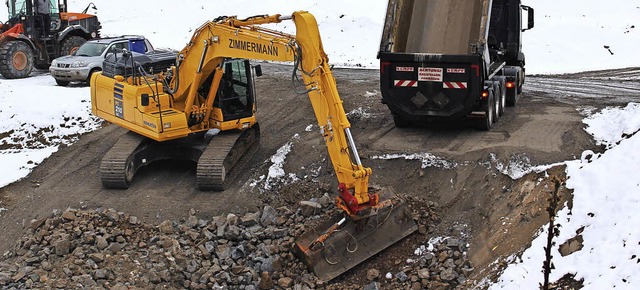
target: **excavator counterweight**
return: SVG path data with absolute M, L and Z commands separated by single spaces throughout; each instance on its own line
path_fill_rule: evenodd
M 101 74 L 97 74 L 91 79 L 92 110 L 94 114 L 131 131 L 106 154 L 101 163 L 103 186 L 111 188 L 128 188 L 138 168 L 160 159 L 186 158 L 198 162 L 197 183 L 201 189 L 224 190 L 227 177 L 242 157 L 255 148 L 260 136 L 256 115 L 255 89 L 252 75 L 260 75 L 261 69 L 250 65 L 247 59 L 294 62 L 294 77 L 299 71 L 315 115 L 339 184 L 336 206 L 343 210 L 343 214 L 302 235 L 295 244 L 300 256 L 322 280 L 330 280 L 415 231 L 417 227 L 406 204 L 390 190 L 382 191 L 370 189 L 368 181 L 373 171 L 362 164 L 350 128 L 322 43 L 315 18 L 309 12 L 299 11 L 290 16 L 256 16 L 241 20 L 234 17 L 221 17 L 198 28 L 187 45 L 177 56 L 174 66 L 166 70 L 152 72 L 146 69 L 161 66 L 160 61 L 136 59 L 136 55 L 126 52 L 116 53 L 106 58 L 109 63 Z M 278 23 L 285 20 L 293 20 L 296 28 L 296 36 L 260 27 L 263 24 Z

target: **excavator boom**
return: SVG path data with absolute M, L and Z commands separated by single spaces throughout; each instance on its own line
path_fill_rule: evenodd
M 238 144 L 245 144 L 248 149 L 259 137 L 259 131 L 248 134 L 247 141 L 240 134 L 256 128 L 255 103 L 251 103 L 251 113 L 232 117 L 225 109 L 224 103 L 230 98 L 223 88 L 229 83 L 252 90 L 250 82 L 238 82 L 242 78 L 229 77 L 235 74 L 232 58 L 292 62 L 301 75 L 339 184 L 336 203 L 345 213 L 346 219 L 337 225 L 332 221 L 308 232 L 296 242 L 296 250 L 321 279 L 329 280 L 418 229 L 405 203 L 389 190 L 375 190 L 369 187 L 368 180 L 373 171 L 362 164 L 350 130 L 350 125 L 323 47 L 316 20 L 309 12 L 299 11 L 290 16 L 273 15 L 256 16 L 241 20 L 234 17 L 222 17 L 204 24 L 197 29 L 184 49 L 178 54 L 175 66 L 165 72 L 150 75 L 134 65 L 131 75 L 96 75 L 92 80 L 92 109 L 95 114 L 147 138 L 153 146 L 163 142 L 170 143 L 215 129 L 228 139 L 227 145 L 210 150 L 219 136 L 213 137 L 198 162 L 198 176 L 224 181 L 225 171 L 238 160 L 228 156 Z M 293 20 L 296 28 L 296 36 L 264 28 L 259 25 L 278 23 L 285 20 Z M 126 158 L 123 152 L 118 170 L 126 172 L 129 161 L 133 172 L 144 164 Z M 129 135 L 128 151 L 144 152 L 140 139 Z M 200 171 L 200 162 L 214 154 L 218 158 Z M 350 249 L 354 241 L 359 245 L 357 250 Z M 123 57 L 123 63 L 136 63 Z M 251 77 L 250 69 L 245 69 L 247 78 Z M 208 172 L 218 172 L 214 176 Z

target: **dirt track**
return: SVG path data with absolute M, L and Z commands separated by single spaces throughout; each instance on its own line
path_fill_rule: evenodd
M 478 272 L 498 257 L 516 251 L 529 242 L 533 233 L 544 221 L 545 181 L 544 174 L 530 174 L 516 181 L 497 170 L 510 164 L 542 165 L 577 158 L 586 149 L 599 150 L 583 128 L 578 108 L 601 108 L 606 105 L 620 105 L 639 100 L 638 69 L 619 70 L 614 73 L 622 77 L 608 79 L 612 72 L 528 78 L 523 95 L 515 109 L 511 107 L 490 132 L 482 132 L 463 126 L 434 126 L 404 129 L 395 128 L 388 109 L 380 103 L 378 71 L 337 69 L 334 73 L 347 112 L 362 108 L 359 113 L 350 114 L 353 134 L 364 163 L 373 169 L 372 183 L 384 186 L 392 186 L 401 193 L 423 197 L 439 204 L 439 216 L 442 222 L 429 229 L 432 236 L 466 236 L 471 245 L 471 258 Z M 264 203 L 293 205 L 334 188 L 335 178 L 327 170 L 326 152 L 306 96 L 293 94 L 290 83 L 290 66 L 263 65 L 264 76 L 258 79 L 258 116 L 262 130 L 261 148 L 240 173 L 231 188 L 223 192 L 199 192 L 195 187 L 195 165 L 187 162 L 166 162 L 153 165 L 140 171 L 130 190 L 103 190 L 97 173 L 101 157 L 125 131 L 112 125 L 81 137 L 76 144 L 63 148 L 36 168 L 31 175 L 21 181 L 0 189 L 0 200 L 7 211 L 0 213 L 0 253 L 6 252 L 25 231 L 32 219 L 47 216 L 55 209 L 104 207 L 126 212 L 148 222 L 159 223 L 164 220 L 185 218 L 192 207 L 202 219 L 227 212 L 242 213 L 259 210 Z M 284 167 L 286 174 L 294 173 L 299 180 L 289 185 L 277 185 L 268 190 L 258 181 L 271 165 L 269 158 L 287 142 L 293 143 Z M 391 153 L 426 153 L 432 153 L 452 166 L 421 168 L 421 161 L 400 159 L 382 160 L 373 158 Z M 384 255 L 396 256 L 404 250 L 392 246 Z M 414 238 L 404 246 L 415 247 L 427 241 Z M 563 176 L 563 168 L 557 168 L 550 173 Z M 310 131 L 304 129 L 313 124 Z

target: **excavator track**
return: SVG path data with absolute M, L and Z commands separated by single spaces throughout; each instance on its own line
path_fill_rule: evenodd
M 246 161 L 256 150 L 258 146 L 260 133 L 258 123 L 252 127 L 241 132 L 222 132 L 214 137 L 200 157 L 197 165 L 196 182 L 199 189 L 204 190 L 223 191 L 228 184 L 238 174 L 233 170 L 241 167 L 241 158 Z
M 101 161 L 100 166 L 100 176 L 104 188 L 117 189 L 127 189 L 132 181 L 136 171 L 140 166 L 139 161 L 136 160 L 136 151 L 138 151 L 141 144 L 145 138 L 132 132 L 127 132 L 127 133 L 121 137 L 105 155 Z

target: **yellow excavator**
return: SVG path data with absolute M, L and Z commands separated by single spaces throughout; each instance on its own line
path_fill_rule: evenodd
M 339 183 L 336 204 L 344 212 L 296 238 L 296 251 L 321 280 L 328 281 L 412 233 L 417 227 L 405 202 L 389 189 L 374 189 L 367 184 L 372 171 L 361 163 L 350 129 L 350 124 L 347 118 L 323 47 L 315 18 L 307 11 L 298 11 L 289 16 L 275 15 L 263 15 L 240 19 L 236 17 L 220 17 L 204 24 L 196 30 L 188 44 L 176 57 L 164 55 L 145 55 L 127 51 L 111 53 L 105 61 L 102 73 L 93 75 L 90 82 L 93 114 L 131 131 L 118 140 L 101 161 L 100 174 L 105 188 L 128 188 L 138 168 L 157 160 L 175 158 L 185 158 L 197 162 L 197 186 L 202 189 L 224 190 L 227 175 L 243 156 L 254 150 L 260 136 L 256 113 L 254 75 L 261 76 L 261 68 L 250 64 L 247 59 L 294 62 L 294 70 L 299 70 L 323 137 Z M 296 36 L 265 28 L 260 25 L 280 23 L 285 20 L 293 20 L 296 28 Z

